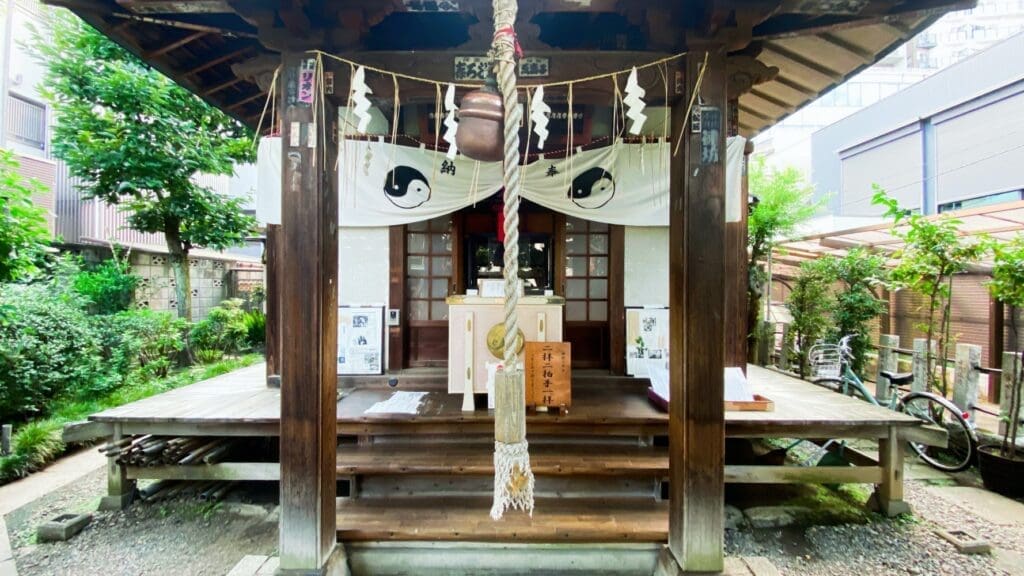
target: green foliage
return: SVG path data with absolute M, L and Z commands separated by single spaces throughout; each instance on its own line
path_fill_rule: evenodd
M 247 331 L 247 340 L 250 346 L 260 348 L 265 344 L 266 318 L 264 313 L 258 309 L 249 311 L 245 314 L 244 319 Z
M 89 301 L 89 312 L 96 314 L 111 314 L 128 309 L 132 302 L 135 290 L 139 283 L 140 277 L 131 273 L 127 258 L 122 259 L 115 250 L 114 257 L 104 261 L 95 266 L 91 270 L 78 273 L 74 280 L 74 290 Z
M 180 352 L 184 350 L 184 337 L 188 323 L 166 312 L 159 312 L 146 309 L 135 309 L 95 318 L 103 343 L 103 358 L 109 369 L 118 374 L 145 378 L 166 376 Z
M 17 173 L 18 164 L 12 151 L 0 148 L 0 282 L 7 282 L 29 276 L 38 271 L 50 242 L 50 236 L 43 208 L 35 205 L 32 198 L 33 194 L 43 193 L 47 189 L 35 179 L 25 179 Z
M 947 358 L 950 344 L 950 312 L 954 274 L 966 272 L 970 264 L 978 262 L 989 248 L 988 243 L 966 240 L 958 233 L 961 221 L 949 216 L 931 218 L 905 210 L 878 185 L 872 185 L 875 192 L 872 203 L 886 208 L 885 215 L 893 219 L 894 227 L 891 233 L 904 242 L 904 248 L 893 255 L 898 264 L 890 271 L 890 281 L 895 287 L 913 290 L 926 298 L 929 312 L 927 322 L 920 327 L 931 342 L 938 333 L 939 358 Z M 936 379 L 935 359 L 930 357 L 928 363 L 929 381 L 945 396 L 947 391 L 946 362 L 942 361 L 942 378 Z
M 61 439 L 61 430 L 66 423 L 79 421 L 96 412 L 118 406 L 223 374 L 262 361 L 262 357 L 258 355 L 249 355 L 230 359 L 210 365 L 189 367 L 170 374 L 166 377 L 133 381 L 107 395 L 88 400 L 62 400 L 54 408 L 50 418 L 29 423 L 16 428 L 12 443 L 12 454 L 0 457 L 0 484 L 22 477 L 42 467 L 64 452 L 65 446 Z
M 796 360 L 799 374 L 803 377 L 807 375 L 809 350 L 817 340 L 824 336 L 828 323 L 829 301 L 829 292 L 832 281 L 831 271 L 824 259 L 806 261 L 801 264 L 799 272 L 792 284 L 792 289 L 786 300 L 786 304 L 793 318 L 792 326 L 794 342 L 798 351 Z M 785 349 L 790 350 L 788 344 Z
M 36 35 L 37 58 L 47 68 L 44 95 L 56 113 L 53 138 L 53 154 L 66 162 L 72 175 L 81 179 L 81 187 L 85 195 L 128 207 L 130 225 L 139 231 L 164 234 L 174 265 L 181 272 L 190 249 L 199 246 L 217 250 L 241 244 L 256 222 L 242 211 L 243 199 L 222 197 L 193 180 L 194 174 L 232 174 L 234 163 L 254 160 L 249 131 L 233 119 L 202 101 L 69 13 L 59 12 L 48 22 L 49 34 Z M 183 273 L 178 287 L 181 315 L 190 315 L 191 295 L 187 285 L 188 275 Z
M 813 201 L 813 188 L 806 183 L 798 170 L 792 167 L 781 170 L 770 170 L 766 167 L 764 158 L 756 158 L 750 165 L 748 173 L 750 194 L 757 198 L 758 202 L 752 209 L 748 217 L 748 245 L 750 249 L 748 295 L 748 334 L 756 339 L 756 329 L 761 307 L 760 302 L 767 279 L 767 273 L 758 265 L 770 253 L 775 242 L 794 233 L 798 225 L 813 217 L 823 203 Z M 756 342 L 751 341 L 751 349 L 755 349 Z
M 189 335 L 190 346 L 193 351 L 204 350 L 215 350 L 225 353 L 231 353 L 243 351 L 249 349 L 249 329 L 246 319 L 246 313 L 242 308 L 242 299 L 230 299 L 224 301 L 218 306 L 211 310 L 205 319 L 194 324 Z
M 852 367 L 855 372 L 861 373 L 865 365 L 870 344 L 870 323 L 887 310 L 885 302 L 877 298 L 874 292 L 875 288 L 883 285 L 886 277 L 885 258 L 877 254 L 873 254 L 862 248 L 853 248 L 840 258 L 828 258 L 823 261 L 831 278 L 841 283 L 843 287 L 835 293 L 831 327 L 828 333 L 834 341 L 847 335 L 854 335 L 850 342 L 853 358 Z
M 198 349 L 193 351 L 196 359 L 200 364 L 212 364 L 219 361 L 224 358 L 224 353 L 222 350 L 214 349 Z
M 28 285 L 0 284 L 0 365 L 0 422 L 22 421 L 35 414 L 45 413 L 48 402 L 82 384 L 94 382 L 102 378 L 104 371 L 100 358 L 100 344 L 80 299 L 72 293 L 65 292 L 60 286 L 39 283 Z
M 1018 328 L 1016 322 L 1016 309 L 1024 308 L 1024 236 L 1017 235 L 1010 243 L 992 243 L 994 258 L 991 280 L 986 285 L 993 298 L 1011 307 L 1010 313 L 1012 338 L 1013 343 L 1018 342 Z M 1009 408 L 1000 418 L 1006 423 L 1002 444 L 1002 453 L 1012 459 L 1016 457 L 1017 447 L 1016 443 L 1019 432 L 1020 420 L 1010 415 L 1019 414 L 1024 392 L 1024 370 L 1020 370 L 1008 393 L 1010 400 Z M 1016 351 L 1015 362 L 1021 362 L 1020 351 Z

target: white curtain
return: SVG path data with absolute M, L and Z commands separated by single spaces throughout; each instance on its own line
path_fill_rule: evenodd
M 474 204 L 498 192 L 502 187 L 500 163 L 478 163 L 460 155 L 453 161 L 433 150 L 388 144 L 378 140 L 366 141 L 345 140 L 339 153 L 340 225 L 346 227 L 361 227 L 398 225 L 435 218 Z M 583 219 L 613 224 L 636 226 L 668 226 L 669 159 L 670 145 L 666 143 L 620 144 L 575 153 L 568 158 L 533 160 L 523 170 L 523 198 L 556 211 Z M 280 223 L 280 138 L 263 138 L 258 154 L 257 216 L 264 223 Z M 728 140 L 726 157 L 727 215 L 738 208 L 744 138 L 734 137 Z

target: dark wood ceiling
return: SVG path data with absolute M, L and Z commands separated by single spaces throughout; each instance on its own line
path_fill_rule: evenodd
M 549 81 L 565 80 L 626 68 L 686 49 L 687 36 L 682 30 L 726 43 L 736 64 L 740 133 L 750 136 L 775 123 L 887 54 L 947 11 L 973 6 L 974 0 L 714 0 L 702 2 L 650 0 L 521 0 L 517 32 L 526 54 L 547 56 L 551 63 Z M 319 49 L 365 63 L 449 82 L 453 76 L 452 58 L 456 55 L 483 55 L 492 34 L 490 0 L 47 0 L 50 4 L 66 7 L 191 91 L 250 126 L 255 126 L 265 105 L 271 77 L 282 50 Z M 610 99 L 611 84 L 578 87 L 577 99 Z M 402 86 L 403 102 L 434 98 L 434 87 Z M 659 75 L 649 70 L 650 94 L 657 101 Z

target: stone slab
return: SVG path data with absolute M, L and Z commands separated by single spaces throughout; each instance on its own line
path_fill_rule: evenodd
M 268 556 L 258 555 L 246 555 L 228 572 L 227 576 L 256 576 L 261 568 L 268 562 Z
M 1011 576 L 1024 576 L 1024 554 L 1009 550 L 997 548 L 993 550 L 993 555 L 995 562 L 997 568 L 1006 572 Z
M 753 576 L 783 576 L 778 569 L 767 557 L 741 557 Z
M 971 512 L 991 523 L 1002 526 L 1024 525 L 1024 505 L 1011 499 L 980 488 L 959 486 L 950 487 L 942 486 L 927 486 L 926 490 L 948 502 Z

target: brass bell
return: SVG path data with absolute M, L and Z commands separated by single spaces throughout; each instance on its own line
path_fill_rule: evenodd
M 504 113 L 501 94 L 498 90 L 494 76 L 490 75 L 483 87 L 467 94 L 463 97 L 458 113 L 459 124 L 456 134 L 456 142 L 459 152 L 471 159 L 486 162 L 500 162 L 504 156 Z

